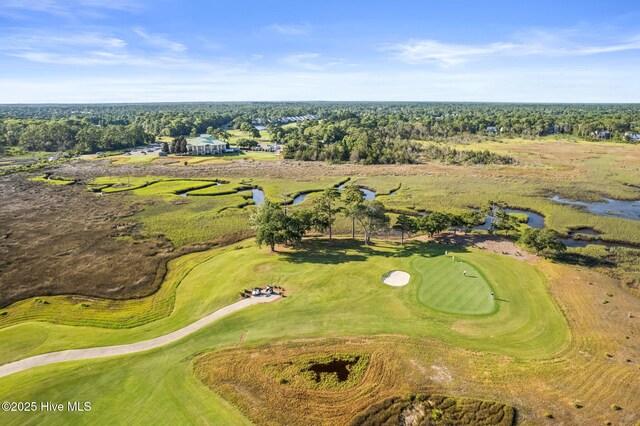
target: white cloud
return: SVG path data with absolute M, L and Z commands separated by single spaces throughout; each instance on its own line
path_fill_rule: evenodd
M 279 34 L 286 35 L 305 35 L 310 33 L 311 29 L 310 25 L 307 23 L 301 25 L 287 24 L 279 24 L 275 23 L 266 27 L 267 30 L 275 32 Z
M 564 68 L 531 68 L 459 72 L 452 69 L 428 72 L 423 71 L 349 72 L 250 71 L 235 69 L 208 70 L 204 71 L 186 68 L 185 72 L 177 74 L 162 67 L 153 72 L 119 78 L 106 74 L 77 76 L 0 79 L 0 103 L 63 102 L 146 102 L 173 101 L 286 101 L 323 100 L 346 101 L 360 100 L 383 101 L 496 101 L 519 102 L 633 102 L 640 98 L 640 86 L 636 84 L 636 70 L 630 68 L 613 70 L 603 65 L 589 70 L 568 70 Z
M 64 18 L 69 18 L 87 16 L 101 16 L 95 11 L 102 10 L 111 10 L 131 12 L 136 12 L 142 9 L 142 5 L 139 1 L 133 0 L 30 0 L 0 0 L 0 15 L 9 16 L 13 18 L 28 18 L 20 13 L 23 12 L 32 12 L 41 13 Z
M 283 57 L 282 62 L 292 67 L 310 71 L 322 71 L 334 66 L 342 64 L 342 61 L 338 60 L 319 60 L 323 59 L 321 54 L 317 53 L 296 53 Z
M 55 33 L 53 34 L 16 34 L 9 36 L 0 38 L 0 50 L 7 50 L 12 51 L 25 50 L 32 51 L 38 49 L 65 50 L 88 46 L 95 48 L 112 49 L 119 49 L 127 47 L 127 42 L 120 38 L 109 35 L 97 33 L 76 33 L 64 35 Z
M 165 35 L 161 34 L 151 34 L 142 28 L 137 27 L 132 30 L 139 36 L 148 44 L 152 46 L 158 47 L 176 52 L 182 52 L 187 49 L 185 45 L 168 39 Z
M 141 29 L 135 29 L 135 34 L 142 39 L 133 44 L 120 37 L 95 32 L 63 33 L 59 32 L 30 34 L 26 32 L 0 37 L 0 54 L 23 59 L 31 62 L 89 67 L 90 66 L 153 66 L 159 63 L 169 67 L 184 65 L 190 63 L 185 54 L 186 46 L 168 39 L 162 35 L 150 34 Z M 207 66 L 205 64 L 194 61 L 194 66 Z M 154 49 L 141 48 L 140 44 L 154 47 Z
M 512 41 L 495 42 L 484 44 L 460 44 L 446 43 L 435 40 L 410 40 L 404 43 L 393 44 L 382 46 L 381 51 L 391 51 L 396 59 L 409 64 L 437 63 L 442 66 L 447 67 L 478 59 L 497 56 L 510 57 L 519 57 L 539 55 L 556 57 L 565 56 L 583 56 L 640 49 L 640 34 L 623 39 L 609 40 L 605 43 L 595 44 L 588 43 L 581 34 L 577 34 L 571 30 L 554 32 L 534 31 L 519 37 Z

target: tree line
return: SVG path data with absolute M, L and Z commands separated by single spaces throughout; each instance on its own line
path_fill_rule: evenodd
M 589 139 L 608 138 L 619 141 L 627 141 L 627 133 L 640 132 L 640 105 L 634 104 L 547 104 L 435 103 L 377 103 L 373 102 L 335 103 L 314 102 L 302 103 L 202 103 L 71 105 L 0 105 L 0 148 L 19 146 L 29 150 L 77 150 L 83 152 L 123 148 L 141 140 L 150 140 L 155 136 L 178 137 L 217 132 L 222 136 L 227 129 L 238 129 L 248 132 L 251 137 L 258 138 L 260 133 L 253 124 L 257 120 L 265 123 L 273 141 L 285 144 L 284 157 L 300 160 L 354 162 L 369 164 L 404 163 L 418 162 L 423 149 L 415 140 L 445 141 L 469 138 L 476 140 L 491 140 L 497 137 L 538 137 L 552 134 L 569 135 Z M 456 152 L 454 161 L 481 164 L 505 160 L 491 156 Z M 319 119 L 300 122 L 297 126 L 280 126 L 279 121 L 281 117 L 311 115 Z M 83 138 L 76 138 L 80 128 L 84 130 Z M 146 137 L 138 137 L 141 131 Z M 444 152 L 447 159 L 452 155 Z
M 33 119 L 9 119 L 0 121 L 0 152 L 5 152 L 8 147 L 16 147 L 29 151 L 45 151 L 49 152 L 68 151 L 79 153 L 90 153 L 120 149 L 144 145 L 155 142 L 155 136 L 145 131 L 140 125 L 134 124 L 123 125 L 113 124 L 102 126 L 91 123 L 85 120 L 73 119 L 47 120 Z
M 345 186 L 341 194 L 336 187 L 327 188 L 314 199 L 311 208 L 288 212 L 286 206 L 267 200 L 252 213 L 249 219 L 251 227 L 256 231 L 256 242 L 258 246 L 267 245 L 274 251 L 276 245 L 281 244 L 297 248 L 308 231 L 315 230 L 327 235 L 331 241 L 333 234 L 333 226 L 338 215 L 342 215 L 351 220 L 351 235 L 354 240 L 357 227 L 362 231 L 365 246 L 370 244 L 372 236 L 378 233 L 384 233 L 392 229 L 400 233 L 402 245 L 406 237 L 421 232 L 432 237 L 447 230 L 467 233 L 477 226 L 490 220 L 489 233 L 504 231 L 508 236 L 510 232 L 519 233 L 520 223 L 518 218 L 506 212 L 504 204 L 493 201 L 487 202 L 479 211 L 469 210 L 462 213 L 455 213 L 435 211 L 418 217 L 402 214 L 398 215 L 392 225 L 391 218 L 386 212 L 384 204 L 377 200 L 365 200 L 362 192 L 358 186 L 351 184 Z M 567 250 L 557 232 L 550 229 L 527 228 L 520 234 L 520 242 L 538 254 L 554 254 Z

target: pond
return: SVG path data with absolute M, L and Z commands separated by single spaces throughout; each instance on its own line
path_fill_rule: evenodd
M 605 202 L 592 202 L 574 201 L 560 197 L 556 195 L 549 199 L 558 203 L 576 206 L 586 209 L 590 213 L 601 216 L 616 217 L 624 218 L 634 220 L 640 220 L 640 200 L 619 200 L 604 198 Z
M 298 194 L 293 200 L 292 205 L 296 205 L 302 203 L 306 198 L 308 194 L 309 193 L 301 193 L 303 194 Z
M 238 192 L 238 194 L 246 193 L 251 192 L 252 194 L 252 198 L 255 204 L 256 205 L 260 205 L 264 203 L 265 197 L 264 191 L 260 189 L 256 188 L 249 190 L 243 190 Z
M 364 200 L 372 200 L 376 199 L 376 195 L 375 192 L 365 188 L 359 187 L 360 191 L 362 192 L 364 196 Z M 342 183 L 344 184 L 339 185 L 337 189 L 340 191 L 342 191 L 346 185 L 346 184 Z

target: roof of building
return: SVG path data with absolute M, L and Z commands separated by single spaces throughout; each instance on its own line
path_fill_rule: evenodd
M 189 139 L 187 141 L 187 145 L 195 146 L 218 145 L 223 145 L 226 147 L 227 143 L 219 140 L 207 134 L 203 134 L 198 137 Z

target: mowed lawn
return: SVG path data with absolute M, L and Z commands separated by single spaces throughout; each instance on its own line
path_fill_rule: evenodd
M 532 266 L 514 259 L 478 250 L 414 242 L 406 245 L 379 242 L 375 247 L 366 247 L 348 240 L 312 240 L 305 243 L 305 251 L 275 254 L 246 242 L 241 248 L 228 247 L 189 257 L 201 261 L 196 264 L 175 264 L 191 268 L 175 291 L 175 307 L 168 317 L 140 327 L 118 330 L 93 327 L 73 327 L 44 322 L 26 323 L 0 330 L 0 344 L 13 343 L 2 351 L 2 361 L 57 350 L 125 343 L 152 338 L 184 326 L 236 300 L 238 291 L 258 285 L 276 284 L 286 288 L 287 297 L 275 303 L 251 307 L 227 317 L 172 345 L 144 353 L 111 359 L 75 362 L 37 368 L 0 379 L 0 399 L 5 400 L 91 400 L 94 408 L 89 414 L 65 413 L 49 416 L 45 413 L 27 416 L 0 413 L 0 424 L 19 424 L 26 420 L 37 422 L 47 420 L 53 423 L 111 423 L 123 421 L 195 422 L 199 419 L 219 420 L 230 424 L 245 421 L 234 408 L 201 385 L 191 374 L 191 361 L 197 353 L 240 343 L 248 345 L 294 338 L 389 334 L 436 338 L 456 347 L 513 356 L 520 359 L 550 358 L 567 347 L 571 335 L 560 310 L 550 297 L 542 274 Z M 421 293 L 432 284 L 435 270 L 445 276 L 459 274 L 460 266 L 444 255 L 445 249 L 463 261 L 470 276 L 482 273 L 486 281 L 482 290 L 454 300 L 442 300 L 437 311 L 420 301 Z M 441 308 L 469 310 L 473 300 L 490 288 L 496 292 L 495 307 L 488 310 L 479 303 L 475 315 L 444 313 Z M 413 276 L 411 282 L 402 288 L 384 285 L 379 278 L 392 270 L 405 270 Z
M 494 299 L 491 295 L 493 289 L 481 273 L 469 263 L 457 259 L 452 255 L 426 260 L 421 258 L 415 260 L 412 265 L 415 270 L 421 271 L 422 279 L 418 291 L 418 300 L 425 306 L 437 310 L 449 313 L 478 315 L 483 314 L 488 314 L 495 310 L 497 306 Z

